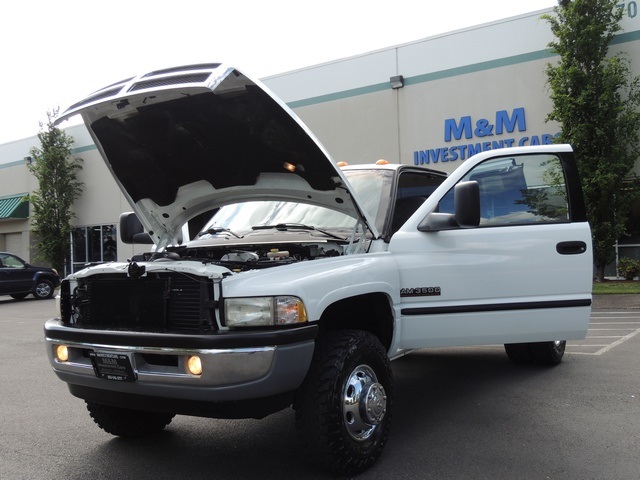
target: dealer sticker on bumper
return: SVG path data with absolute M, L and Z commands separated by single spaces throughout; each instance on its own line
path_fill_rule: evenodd
M 108 352 L 97 352 L 91 351 L 89 354 L 96 376 L 109 380 L 120 381 L 127 381 L 131 382 L 136 380 L 135 372 L 133 370 L 130 358 L 127 354 L 114 353 Z

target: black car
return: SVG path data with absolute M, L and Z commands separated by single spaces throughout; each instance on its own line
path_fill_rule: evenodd
M 19 257 L 13 254 L 5 252 L 0 252 L 0 295 L 9 295 L 16 299 L 22 299 L 32 293 L 36 299 L 46 299 L 52 297 L 55 289 L 60 285 L 60 279 L 56 270 L 48 267 L 39 267 L 33 266 L 23 260 Z

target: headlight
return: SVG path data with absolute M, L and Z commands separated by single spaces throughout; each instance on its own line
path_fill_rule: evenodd
M 290 296 L 280 296 L 276 297 L 259 297 L 237 298 L 225 299 L 225 322 L 228 327 L 248 327 L 282 325 L 287 325 L 308 322 L 306 310 L 303 303 L 298 297 Z

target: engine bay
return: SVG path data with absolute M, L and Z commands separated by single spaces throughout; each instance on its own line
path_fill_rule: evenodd
M 172 260 L 187 260 L 200 261 L 205 264 L 210 263 L 225 267 L 236 273 L 246 271 L 267 268 L 316 259 L 340 256 L 344 254 L 344 246 L 337 242 L 286 243 L 246 244 L 231 248 L 224 246 L 170 247 L 164 252 L 143 254 L 141 258 L 135 258 L 136 261 L 155 261 L 163 259 Z

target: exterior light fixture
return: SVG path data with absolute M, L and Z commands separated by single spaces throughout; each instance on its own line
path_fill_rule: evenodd
M 69 359 L 69 351 L 67 346 L 65 345 L 57 345 L 55 349 L 55 356 L 58 361 L 63 362 L 67 362 Z
M 390 82 L 392 90 L 393 89 L 398 89 L 403 87 L 404 85 L 404 79 L 402 75 L 396 75 L 398 76 L 394 76 L 390 77 Z
M 190 374 L 195 375 L 201 375 L 203 371 L 202 362 L 199 356 L 193 355 L 188 357 L 187 362 L 187 369 Z

